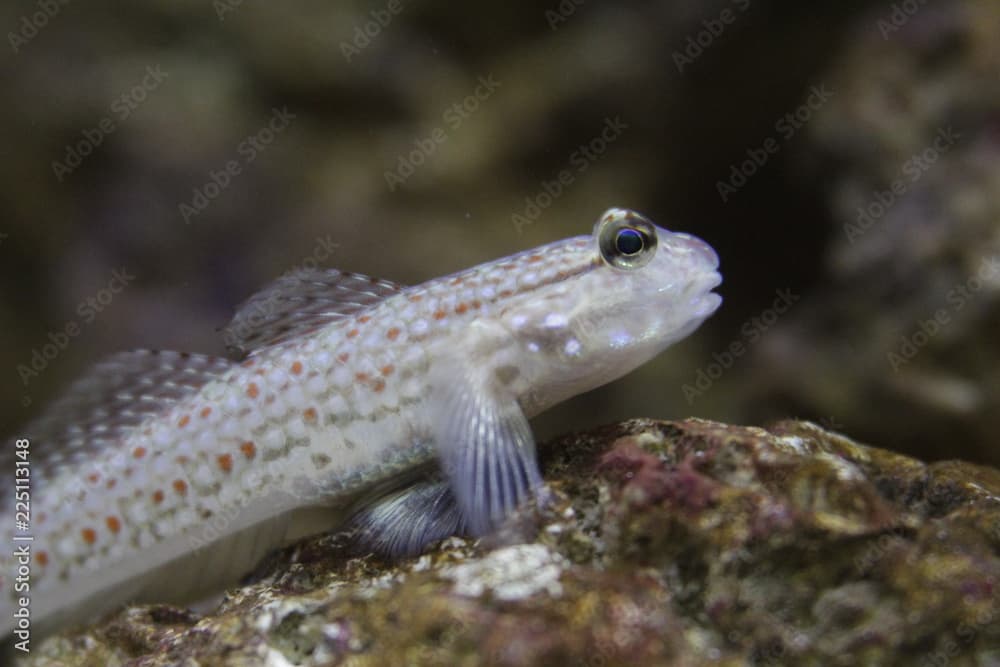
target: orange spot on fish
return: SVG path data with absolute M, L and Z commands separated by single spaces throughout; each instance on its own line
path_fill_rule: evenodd
M 303 369 L 302 362 L 296 361 L 291 365 L 291 369 L 292 374 L 297 375 L 301 374 Z
M 133 450 L 133 457 L 137 459 L 143 458 L 146 454 L 146 449 L 140 445 Z
M 435 311 L 433 315 L 433 316 L 436 320 L 440 320 L 445 318 L 446 314 L 444 310 L 438 309 L 440 310 Z
M 454 279 L 449 283 L 449 284 L 453 286 L 457 286 L 462 284 L 464 282 L 462 277 L 458 277 Z
M 37 551 L 36 554 L 36 560 L 38 564 L 44 567 L 49 563 L 49 557 L 46 551 Z
M 107 489 L 112 489 L 116 486 L 117 480 L 113 478 L 107 481 L 106 486 Z
M 152 495 L 152 499 L 155 504 L 159 504 L 163 502 L 165 496 L 163 490 L 155 490 Z
M 478 309 L 482 306 L 481 301 L 477 300 L 473 300 L 470 305 L 474 309 Z
M 410 301 L 415 303 L 418 302 L 422 301 L 423 297 L 423 296 L 419 294 L 415 294 L 408 297 Z
M 360 372 L 355 374 L 356 379 L 360 382 L 366 382 L 369 378 L 368 374 L 363 372 Z
M 251 460 L 255 457 L 256 453 L 256 449 L 255 444 L 251 441 L 247 441 L 240 444 L 240 449 L 247 459 Z
M 312 407 L 303 410 L 303 415 L 306 421 L 311 422 L 315 422 L 318 417 L 316 409 Z
M 463 303 L 460 303 L 456 306 L 455 311 L 458 314 L 463 314 L 468 310 L 468 306 L 466 303 L 462 302 Z
M 97 541 L 97 536 L 96 531 L 91 528 L 85 528 L 81 530 L 81 534 L 84 541 L 89 544 L 93 544 Z
M 350 330 L 347 334 L 348 339 L 349 338 L 353 338 L 359 335 L 359 330 L 355 328 L 355 329 Z
M 242 367 L 248 368 L 252 367 L 256 364 L 254 359 L 249 359 L 241 363 Z
M 531 256 L 527 259 L 528 264 L 529 263 L 536 263 L 542 261 L 543 257 L 544 256 L 536 254 Z
M 395 370 L 393 365 L 390 364 L 385 366 L 381 370 L 382 376 L 388 376 L 392 374 Z
M 367 315 L 363 315 L 359 317 L 358 316 L 357 321 L 362 324 L 366 323 L 371 320 L 371 317 Z
M 89 481 L 93 484 L 99 483 L 98 482 L 100 478 L 99 474 L 95 473 L 90 473 L 87 477 L 88 481 Z
M 212 412 L 212 408 L 207 406 L 201 410 L 200 415 L 203 418 L 208 418 Z
M 182 428 L 186 426 L 187 426 L 190 421 L 190 417 L 187 415 L 183 415 L 178 422 L 178 427 Z
M 508 289 L 506 289 L 499 292 L 499 296 L 502 298 L 507 298 L 513 295 L 513 291 Z
M 112 533 L 116 534 L 120 532 L 121 528 L 121 523 L 119 519 L 114 516 L 108 516 L 105 521 L 108 528 Z
M 374 383 L 372 388 L 374 392 L 378 393 L 382 392 L 385 388 L 386 384 L 382 379 L 377 379 Z
M 386 335 L 389 340 L 396 340 L 400 333 L 400 329 L 396 327 L 393 327 L 388 330 Z
M 340 354 L 339 354 L 337 358 L 341 363 L 346 363 L 350 356 L 349 353 L 345 352 Z
M 175 491 L 180 495 L 185 496 L 188 488 L 187 483 L 183 480 L 179 479 L 173 481 L 172 485 Z
M 175 460 L 178 464 L 182 465 L 186 465 L 190 460 L 186 455 L 178 455 Z
M 254 399 L 259 396 L 259 388 L 256 383 L 251 383 L 247 387 L 246 393 L 249 398 Z
M 222 454 L 217 457 L 217 462 L 221 470 L 228 473 L 232 471 L 233 461 L 231 454 Z

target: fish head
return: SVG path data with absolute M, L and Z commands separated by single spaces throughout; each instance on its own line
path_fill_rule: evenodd
M 552 262 L 561 262 L 561 278 L 524 294 L 520 302 L 503 312 L 504 325 L 516 340 L 526 362 L 519 365 L 521 381 L 518 399 L 526 413 L 533 415 L 572 396 L 588 391 L 629 373 L 693 331 L 721 305 L 721 297 L 711 291 L 721 283 L 718 255 L 707 243 L 691 235 L 664 229 L 634 211 L 614 207 L 600 217 L 591 236 L 565 240 L 550 247 Z

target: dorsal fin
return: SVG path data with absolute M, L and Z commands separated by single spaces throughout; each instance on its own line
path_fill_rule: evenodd
M 231 321 L 222 330 L 227 349 L 234 358 L 241 359 L 262 349 L 279 343 L 337 319 L 357 312 L 405 289 L 403 285 L 359 274 L 330 269 L 298 270 L 282 276 L 242 303 Z
M 114 355 L 100 362 L 76 381 L 37 419 L 18 432 L 18 437 L 26 437 L 39 444 L 37 451 L 32 445 L 32 461 L 41 464 L 85 463 L 106 446 L 116 441 L 148 417 L 157 414 L 218 376 L 233 365 L 225 358 L 165 351 L 138 350 Z

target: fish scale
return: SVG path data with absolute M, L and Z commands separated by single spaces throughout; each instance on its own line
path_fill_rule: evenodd
M 655 332 L 661 348 L 699 323 L 718 306 L 714 253 L 702 241 L 658 228 L 631 211 L 612 209 L 600 219 L 593 235 L 567 239 L 411 287 L 332 270 L 304 271 L 284 277 L 243 304 L 226 333 L 237 361 L 184 353 L 140 351 L 116 355 L 72 387 L 44 418 L 22 433 L 32 441 L 32 609 L 35 619 L 78 620 L 82 615 L 140 595 L 147 582 L 173 564 L 204 549 L 203 563 L 210 562 L 213 548 L 222 556 L 243 538 L 254 544 L 251 560 L 297 533 L 294 511 L 306 508 L 340 508 L 413 472 L 441 466 L 422 486 L 399 481 L 394 495 L 370 504 L 365 527 L 374 545 L 402 543 L 387 533 L 406 531 L 407 516 L 428 535 L 408 536 L 415 549 L 435 535 L 464 526 L 479 535 L 493 527 L 539 484 L 528 418 L 567 397 L 617 377 L 651 356 L 643 331 L 632 334 L 629 322 L 605 322 L 601 309 L 613 311 L 637 272 L 614 265 L 601 249 L 609 228 L 653 230 L 652 251 L 664 254 L 673 242 L 682 285 L 673 295 L 685 309 L 673 324 Z M 9 555 L 0 563 L 3 618 L 8 619 L 16 597 L 10 582 L 16 564 Z M 599 353 L 614 357 L 626 336 L 634 339 L 633 355 L 612 368 Z M 222 564 L 197 576 L 225 583 L 240 575 Z M 5 527 L 14 527 L 12 506 L 4 505 Z M 647 275 L 653 286 L 665 276 Z

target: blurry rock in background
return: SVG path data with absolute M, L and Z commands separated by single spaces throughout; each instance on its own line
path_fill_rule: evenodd
M 0 370 L 0 427 L 11 433 L 79 373 L 105 354 L 141 346 L 222 354 L 218 329 L 250 293 L 291 268 L 318 264 L 414 283 L 569 235 L 588 234 L 597 216 L 610 205 L 634 207 L 664 226 L 698 234 L 715 246 L 722 259 L 724 307 L 700 332 L 629 378 L 575 400 L 539 420 L 541 436 L 632 416 L 677 417 L 689 415 L 750 423 L 797 415 L 922 456 L 1000 461 L 990 436 L 997 419 L 996 283 L 985 286 L 896 373 L 885 356 L 947 302 L 947 291 L 970 277 L 995 238 L 997 85 L 996 16 L 970 2 L 924 5 L 895 31 L 890 7 L 868 3 L 717 2 L 525 3 L 457 10 L 451 3 L 296 3 L 291 7 L 237 2 L 147 2 L 123 7 L 114 3 L 61 4 L 42 17 L 35 2 L 0 7 L 11 49 L 0 72 L 9 101 L 0 111 L 7 159 L 0 162 Z M 905 165 L 950 125 L 961 137 L 850 244 L 843 228 Z M 955 451 L 928 450 L 944 433 L 954 436 Z
M 829 180 L 829 203 L 836 223 L 826 252 L 823 285 L 763 340 L 755 361 L 755 409 L 777 416 L 791 412 L 834 416 L 848 433 L 933 458 L 979 458 L 1000 463 L 1000 175 L 1000 12 L 996 4 L 963 2 L 929 6 L 905 20 L 887 14 L 862 22 L 832 71 L 831 85 L 841 92 L 810 128 L 810 143 L 828 165 L 821 173 Z

